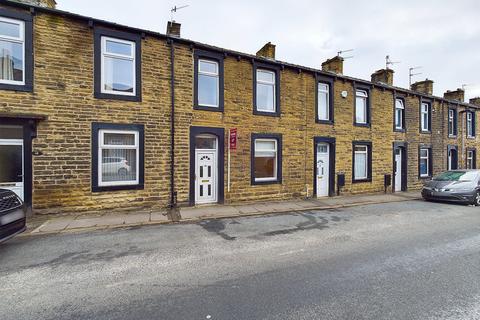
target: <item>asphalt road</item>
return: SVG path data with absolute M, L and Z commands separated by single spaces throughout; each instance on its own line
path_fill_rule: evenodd
M 201 319 L 381 319 L 480 319 L 480 208 L 410 201 L 399 203 L 365 206 L 341 210 L 306 212 L 275 216 L 207 221 L 196 224 L 167 225 L 51 236 L 17 238 L 0 246 L 0 319 L 173 319 L 178 320 Z

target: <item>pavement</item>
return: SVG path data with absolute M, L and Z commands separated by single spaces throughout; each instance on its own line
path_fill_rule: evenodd
M 404 193 L 339 196 L 330 198 L 283 201 L 275 201 L 237 205 L 221 205 L 190 207 L 180 208 L 181 222 L 195 221 L 207 219 L 213 219 L 260 215 L 308 210 L 325 210 L 342 208 L 361 205 L 405 201 L 421 198 L 419 192 L 402 192 Z M 121 228 L 144 225 L 171 223 L 165 210 L 154 212 L 122 213 L 106 213 L 99 215 L 86 215 L 36 216 L 29 220 L 27 231 L 23 236 L 45 234 L 103 229 Z
M 203 220 L 189 223 L 145 226 L 16 238 L 0 245 L 0 315 L 1 320 L 60 319 L 89 319 L 236 320 L 393 319 L 449 320 L 480 319 L 480 210 L 476 207 L 419 201 L 415 200 L 321 210 L 307 210 L 272 215 Z

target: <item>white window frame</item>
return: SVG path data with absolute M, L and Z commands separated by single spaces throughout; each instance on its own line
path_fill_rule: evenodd
M 369 145 L 358 144 L 353 146 L 354 148 L 354 167 L 353 165 L 354 173 L 354 178 L 356 181 L 359 180 L 364 180 L 368 179 L 369 161 Z M 365 176 L 358 176 L 356 170 L 355 170 L 357 162 L 357 154 L 365 154 Z M 358 151 L 355 149 L 360 148 L 358 147 L 365 148 L 365 150 L 363 151 Z
M 449 109 L 448 112 L 448 135 L 450 136 L 454 136 L 456 135 L 455 130 L 455 110 L 453 109 Z
M 97 162 L 98 170 L 98 187 L 111 186 L 138 185 L 139 183 L 139 176 L 140 160 L 139 153 L 140 155 L 139 138 L 139 131 L 133 130 L 116 130 L 100 129 L 98 132 L 98 164 Z M 104 182 L 102 179 L 102 151 L 107 149 L 136 149 L 136 179 L 129 181 L 114 181 Z M 134 135 L 134 145 L 109 145 L 104 143 L 104 138 L 105 134 L 125 134 Z
M 420 154 L 419 153 L 420 164 L 422 160 L 426 160 L 426 164 L 427 172 L 424 174 L 423 175 L 420 170 L 420 178 L 421 177 L 429 177 L 430 175 L 430 149 L 428 148 L 420 148 L 419 152 Z M 427 152 L 427 156 L 422 156 L 422 150 L 424 150 Z M 421 168 L 421 164 L 419 167 Z
M 198 59 L 198 78 L 197 76 L 198 81 L 197 86 L 199 87 L 200 85 L 200 75 L 203 75 L 216 78 L 217 90 L 216 94 L 217 98 L 217 103 L 216 105 L 212 104 L 201 103 L 199 97 L 200 96 L 197 96 L 198 105 L 201 106 L 219 108 L 220 98 L 220 69 L 219 71 L 220 66 L 218 62 L 218 61 L 213 60 L 209 59 L 205 59 L 201 58 L 203 59 Z M 217 72 L 215 73 L 207 72 L 200 69 L 201 62 L 212 63 L 216 65 Z M 199 94 L 199 89 L 198 87 L 197 89 L 197 95 L 200 95 Z
M 19 25 L 19 31 L 20 37 L 12 37 L 8 36 L 0 35 L 0 41 L 12 42 L 13 43 L 22 44 L 22 54 L 23 52 L 22 59 L 22 81 L 6 80 L 0 79 L 0 84 L 21 85 L 25 85 L 25 78 L 26 74 L 25 69 L 25 61 L 26 57 L 25 52 L 25 21 L 14 19 L 4 17 L 0 17 L 0 21 L 3 22 Z
M 257 111 L 271 113 L 276 113 L 277 111 L 276 94 L 276 73 L 277 72 L 266 69 L 261 68 L 257 68 L 256 71 L 256 84 L 254 85 L 260 84 L 269 85 L 273 87 L 273 110 L 261 109 L 261 108 L 258 103 L 258 90 L 256 90 L 256 95 L 255 99 L 256 103 L 256 107 Z M 258 73 L 260 72 L 272 74 L 273 78 L 272 76 L 273 81 L 271 82 L 267 81 L 259 80 Z
M 428 103 L 424 102 L 422 102 L 421 105 L 421 131 L 424 132 L 429 132 L 430 130 L 429 126 L 430 118 L 430 107 L 431 107 Z M 424 115 L 426 115 L 426 120 L 425 122 Z
M 467 137 L 472 138 L 474 137 L 473 130 L 474 132 L 473 119 L 473 113 L 469 111 L 467 112 L 466 113 L 466 119 L 467 133 Z
M 101 93 L 116 95 L 132 96 L 136 96 L 136 45 L 135 41 L 124 40 L 112 37 L 105 36 L 101 36 Z M 122 60 L 132 61 L 133 74 L 133 83 L 132 81 L 133 93 L 105 89 L 105 58 L 121 59 Z M 107 41 L 110 41 L 125 44 L 131 45 L 131 55 L 126 55 L 106 52 L 106 45 Z
M 405 123 L 403 121 L 405 109 L 404 102 L 402 99 L 397 98 L 395 101 L 395 127 L 397 130 L 401 130 L 404 129 L 403 123 Z M 400 126 L 397 125 L 397 122 L 400 122 Z M 398 115 L 400 114 L 400 119 L 398 119 Z M 397 104 L 400 103 L 400 106 Z
M 274 176 L 272 177 L 259 178 L 255 177 L 255 182 L 262 182 L 277 181 L 278 179 L 278 143 L 277 139 L 263 138 L 259 138 L 254 140 L 254 164 L 257 152 L 274 152 L 275 154 L 274 173 L 273 171 Z M 271 142 L 273 141 L 274 143 L 274 149 L 257 149 L 257 142 Z
M 467 169 L 473 169 L 475 164 L 474 163 L 475 158 L 474 153 L 476 151 L 472 150 L 467 150 L 467 165 L 466 163 Z M 469 164 L 471 160 L 472 165 L 470 167 Z
M 368 93 L 366 90 L 356 89 L 355 94 L 355 123 L 358 124 L 368 124 Z M 365 109 L 363 111 L 364 115 L 364 121 L 362 122 L 357 121 L 357 112 L 359 107 L 357 101 L 358 97 L 365 101 L 364 102 L 363 108 Z
M 318 87 L 317 98 L 317 119 L 321 121 L 327 121 L 331 120 L 330 109 L 330 83 L 318 82 L 317 87 Z M 326 118 L 320 118 L 320 110 L 321 106 L 320 101 L 320 94 L 325 94 L 327 99 L 326 100 L 325 110 Z M 326 88 L 322 88 L 322 86 L 326 86 Z

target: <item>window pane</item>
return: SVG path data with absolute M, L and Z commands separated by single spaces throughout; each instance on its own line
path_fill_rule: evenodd
M 23 127 L 19 126 L 0 126 L 0 139 L 23 139 Z
M 266 150 L 271 151 L 275 151 L 276 149 L 276 142 L 274 141 L 265 141 L 261 140 L 259 141 L 255 141 L 255 146 L 256 154 L 258 150 L 264 151 Z
M 104 136 L 104 144 L 107 145 L 125 145 L 134 146 L 135 144 L 135 135 L 133 134 L 117 133 L 105 133 Z
M 257 83 L 257 108 L 258 110 L 274 112 L 275 111 L 274 98 L 274 85 L 269 85 L 265 84 Z
M 366 97 L 368 96 L 366 91 L 361 90 L 357 90 L 356 92 L 356 96 L 359 97 Z
M 256 154 L 254 161 L 254 175 L 256 179 L 261 178 L 274 178 L 276 177 L 275 166 L 276 168 L 275 160 L 275 156 L 257 156 Z
M 404 109 L 403 101 L 400 99 L 396 99 L 396 108 L 399 109 Z
M 329 110 L 328 106 L 329 102 L 328 92 L 324 92 L 320 91 L 318 93 L 318 118 L 321 120 L 328 120 L 329 118 Z
M 15 43 L 7 41 L 0 40 L 0 80 L 23 81 L 23 45 L 19 43 Z
M 257 70 L 257 81 L 267 82 L 270 83 L 274 83 L 275 81 L 275 76 L 274 72 L 267 71 L 263 70 Z
M 421 149 L 420 152 L 420 157 L 428 157 L 428 150 L 426 149 Z
M 105 65 L 104 68 L 104 72 L 105 90 L 114 91 L 133 93 L 134 74 L 133 69 L 133 61 L 108 57 L 105 57 L 104 61 Z
M 356 100 L 356 106 L 355 110 L 356 114 L 356 122 L 359 123 L 366 123 L 366 99 L 361 97 L 357 97 Z
M 103 149 L 102 152 L 102 169 L 101 167 L 102 181 L 105 182 L 134 181 L 137 179 L 136 164 L 137 161 L 136 156 L 136 149 L 122 149 Z
M 358 179 L 363 179 L 367 178 L 367 157 L 366 153 L 355 153 L 355 168 L 354 166 L 355 174 L 355 178 Z
M 355 152 L 367 152 L 367 147 L 365 146 L 357 146 L 359 145 L 355 146 Z
M 132 50 L 133 44 L 124 43 L 122 42 L 118 42 L 110 40 L 106 40 L 106 52 L 116 54 L 128 56 L 132 56 Z
M 396 118 L 395 116 L 396 124 L 395 123 L 396 127 L 397 128 L 401 128 L 403 127 L 402 118 L 403 113 L 402 109 L 396 109 Z
M 22 182 L 23 178 L 22 166 L 23 162 L 22 155 L 23 153 L 21 145 L 0 145 L 0 183 L 5 183 Z
M 199 74 L 198 77 L 198 101 L 199 105 L 218 106 L 218 89 L 219 81 L 218 77 Z
M 318 85 L 318 90 L 321 91 L 325 92 L 329 90 L 329 86 L 328 84 L 320 83 Z
M 420 162 L 420 174 L 423 175 L 428 175 L 428 159 L 421 159 Z
M 199 60 L 199 71 L 202 72 L 218 74 L 218 63 L 217 63 L 213 61 Z
M 0 36 L 5 36 L 15 38 L 19 38 L 21 37 L 20 30 L 20 25 L 21 24 L 4 21 L 0 21 Z

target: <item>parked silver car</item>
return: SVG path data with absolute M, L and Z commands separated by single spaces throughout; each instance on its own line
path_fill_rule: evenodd
M 459 202 L 480 206 L 480 170 L 452 170 L 440 174 L 424 184 L 422 191 L 422 197 L 426 200 L 433 200 Z
M 10 190 L 0 189 L 0 243 L 7 240 L 16 235 L 26 230 L 26 216 L 24 203 L 22 201 L 14 192 Z

